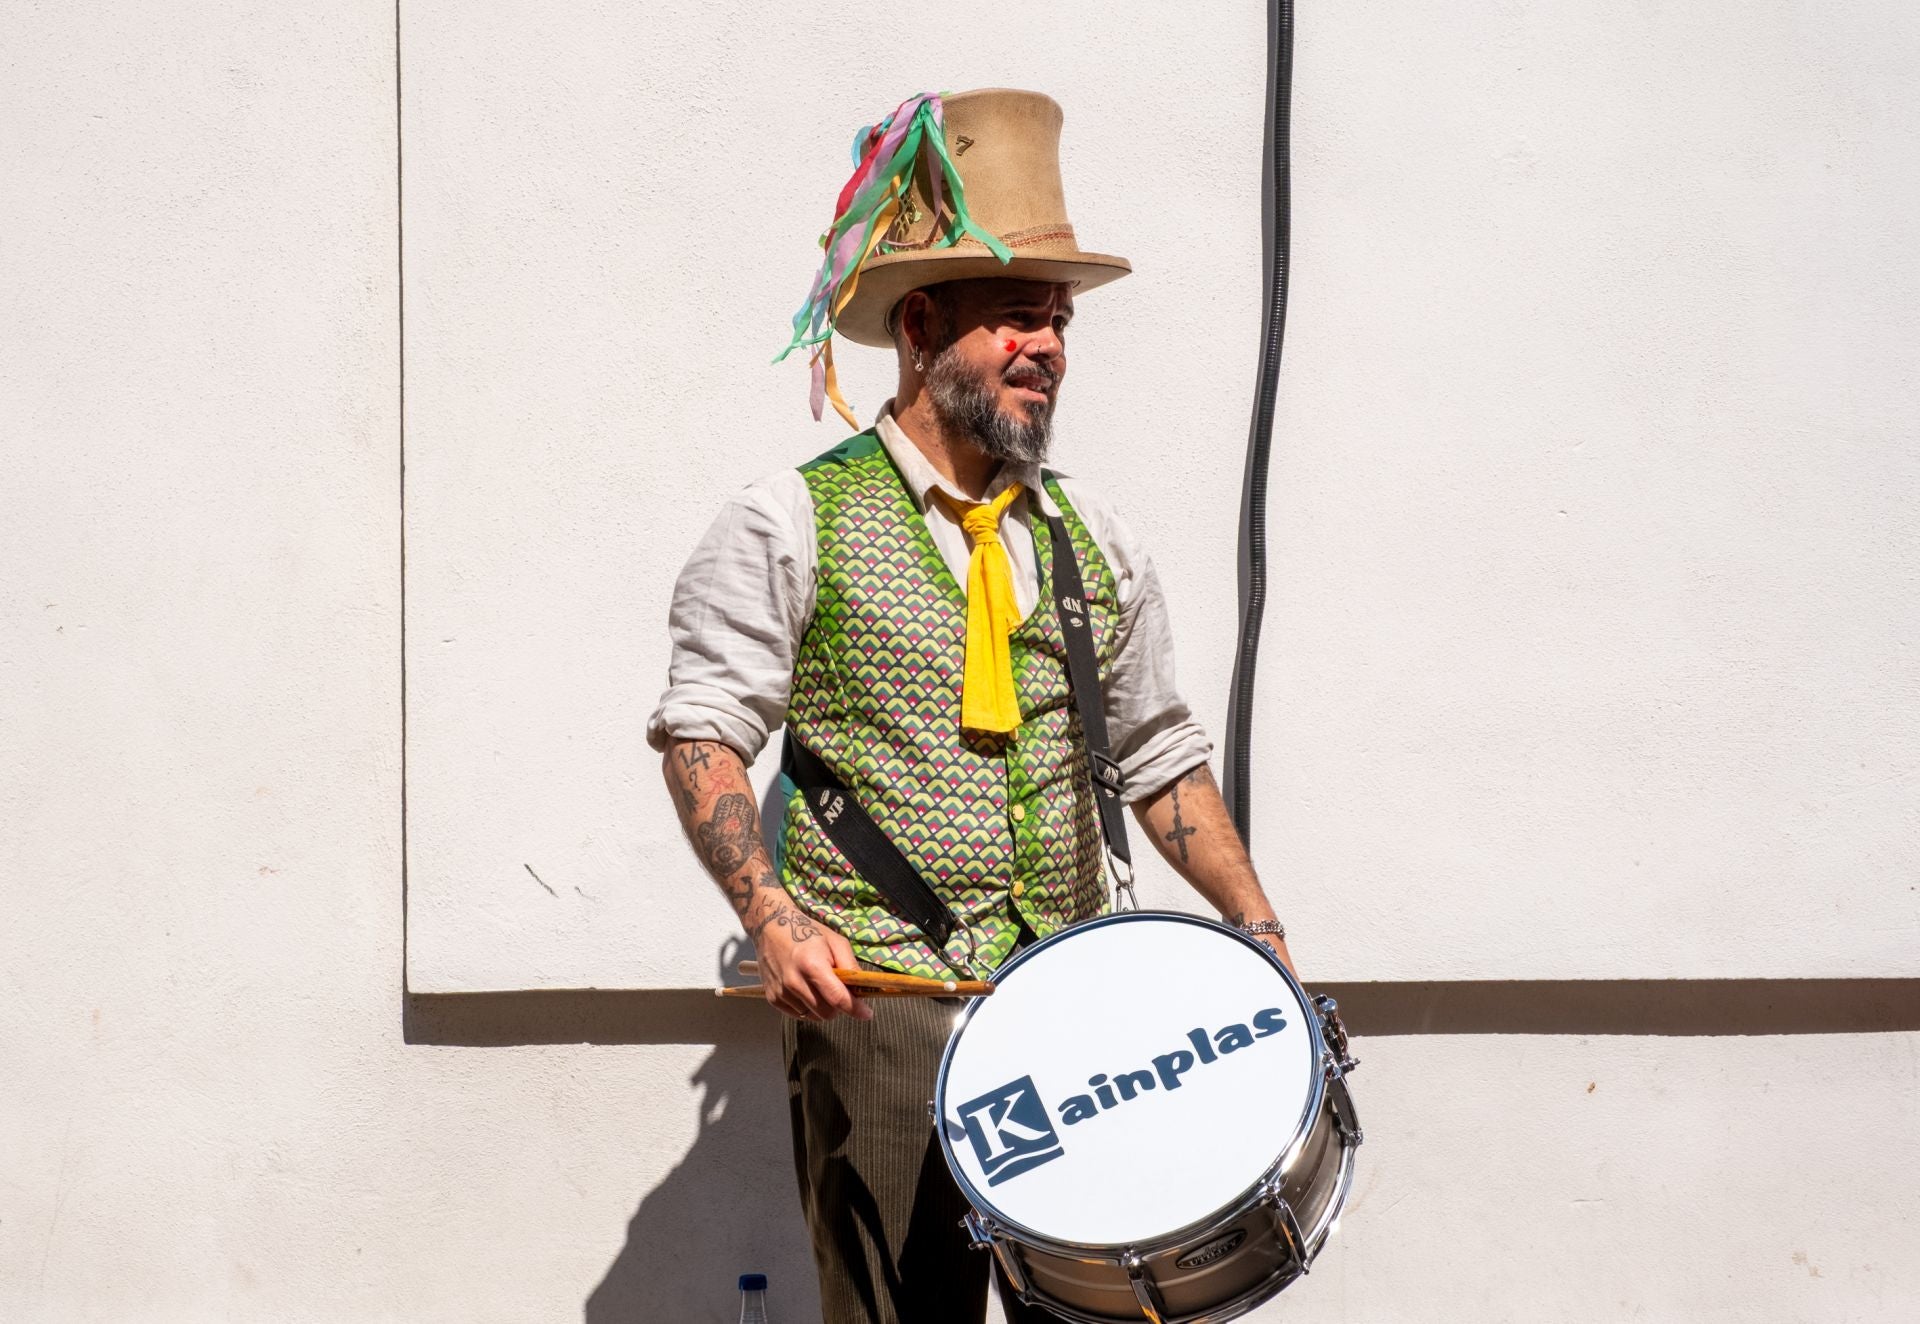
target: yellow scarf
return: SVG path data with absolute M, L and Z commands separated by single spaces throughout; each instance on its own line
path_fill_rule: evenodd
M 1021 720 L 1012 671 L 1009 635 L 1020 619 L 1013 583 L 1010 560 L 999 535 L 1002 512 L 1024 491 L 1022 484 L 1013 483 L 989 503 L 960 502 L 935 488 L 935 493 L 960 522 L 971 544 L 967 584 L 967 637 L 961 723 L 965 729 L 1006 734 L 1018 728 Z

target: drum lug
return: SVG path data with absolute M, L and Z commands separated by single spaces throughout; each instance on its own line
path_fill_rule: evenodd
M 982 1218 L 975 1211 L 969 1210 L 960 1221 L 960 1226 L 967 1232 L 970 1242 L 970 1249 L 992 1249 L 992 1234 Z
M 1306 1242 L 1290 1204 L 1283 1196 L 1278 1182 L 1268 1184 L 1266 1195 L 1271 1208 L 1276 1231 L 1288 1249 L 1295 1268 L 1300 1275 L 1307 1275 L 1310 1271 L 1306 1248 Z
M 1330 1060 L 1335 1063 L 1342 1074 L 1350 1072 L 1359 1065 L 1359 1059 L 1352 1057 L 1348 1049 L 1348 1038 L 1344 1025 L 1339 1016 L 1336 1000 L 1329 995 L 1319 993 L 1312 1000 L 1320 1019 L 1322 1036 L 1330 1055 Z
M 1364 1133 L 1358 1122 L 1350 1091 L 1346 1088 L 1343 1077 L 1332 1081 L 1333 1089 L 1330 1101 L 1336 1130 L 1346 1145 L 1356 1146 L 1364 1142 Z
M 993 1250 L 993 1257 L 1000 1262 L 1000 1272 L 1006 1275 L 1006 1284 L 1020 1300 L 1021 1305 L 1027 1305 L 1033 1296 L 1033 1286 L 1027 1282 L 1027 1266 L 1021 1265 L 1019 1257 L 1005 1239 L 993 1235 L 993 1227 L 981 1228 L 987 1237 L 987 1247 Z
M 1144 1261 L 1133 1248 L 1128 1248 L 1121 1258 L 1121 1266 L 1127 1274 L 1132 1289 L 1145 1318 L 1153 1324 L 1166 1324 L 1166 1307 L 1158 1291 L 1157 1286 L 1147 1271 Z
M 971 1249 L 991 1251 L 1002 1267 L 1009 1284 L 1024 1303 L 1031 1290 L 1022 1266 L 1008 1245 L 998 1236 L 991 1220 L 970 1209 L 959 1222 L 968 1235 Z

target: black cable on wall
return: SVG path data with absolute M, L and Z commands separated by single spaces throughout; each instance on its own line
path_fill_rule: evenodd
M 1259 642 L 1266 595 L 1266 494 L 1274 411 L 1285 326 L 1290 265 L 1290 110 L 1293 39 L 1293 6 L 1291 0 L 1268 0 L 1269 78 L 1263 169 L 1263 213 L 1265 325 L 1243 485 L 1238 571 L 1240 628 L 1228 713 L 1223 794 L 1242 840 L 1250 846 L 1251 723 Z

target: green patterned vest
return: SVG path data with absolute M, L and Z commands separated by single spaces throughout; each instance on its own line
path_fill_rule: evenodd
M 1009 638 L 1022 725 L 1009 736 L 980 736 L 959 727 L 967 601 L 885 448 L 870 428 L 802 467 L 815 510 L 818 557 L 816 608 L 800 643 L 787 718 L 789 731 L 826 764 L 960 921 L 943 952 L 890 910 L 877 890 L 853 870 L 815 821 L 789 782 L 782 835 L 781 880 L 798 903 L 845 934 L 858 957 L 885 968 L 926 976 L 987 975 L 1012 952 L 1019 917 L 1039 937 L 1103 911 L 1107 903 L 1100 832 L 1052 589 L 1052 549 L 1043 518 L 1031 520 L 1040 582 L 1036 606 Z M 1063 516 L 1079 560 L 1103 676 L 1117 647 L 1118 602 L 1112 570 L 1050 474 L 1046 488 Z

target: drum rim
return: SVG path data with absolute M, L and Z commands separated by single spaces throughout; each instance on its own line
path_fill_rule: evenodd
M 1174 1248 L 1224 1222 L 1235 1221 L 1260 1203 L 1276 1173 L 1291 1165 L 1306 1145 L 1325 1102 L 1327 1055 L 1320 1016 L 1303 987 L 1269 946 L 1230 926 L 1202 916 L 1171 910 L 1135 909 L 1112 912 L 1075 923 L 1023 949 L 993 972 L 995 982 L 1050 945 L 1092 928 L 1147 919 L 1175 920 L 1224 933 L 1261 953 L 1284 979 L 1307 1014 L 1313 1037 L 1315 1065 L 1309 1095 L 1289 1139 L 1256 1179 L 1231 1200 L 1198 1219 L 1150 1239 L 1127 1242 L 1081 1242 L 1049 1236 L 1009 1218 L 975 1188 L 953 1156 L 953 1143 L 947 1135 L 945 1103 L 949 1070 L 956 1045 L 984 998 L 973 997 L 957 1018 L 942 1055 L 933 1100 L 933 1128 L 948 1167 L 962 1193 L 976 1213 L 1013 1238 L 1044 1250 L 1117 1259 L 1128 1251 L 1149 1256 Z

